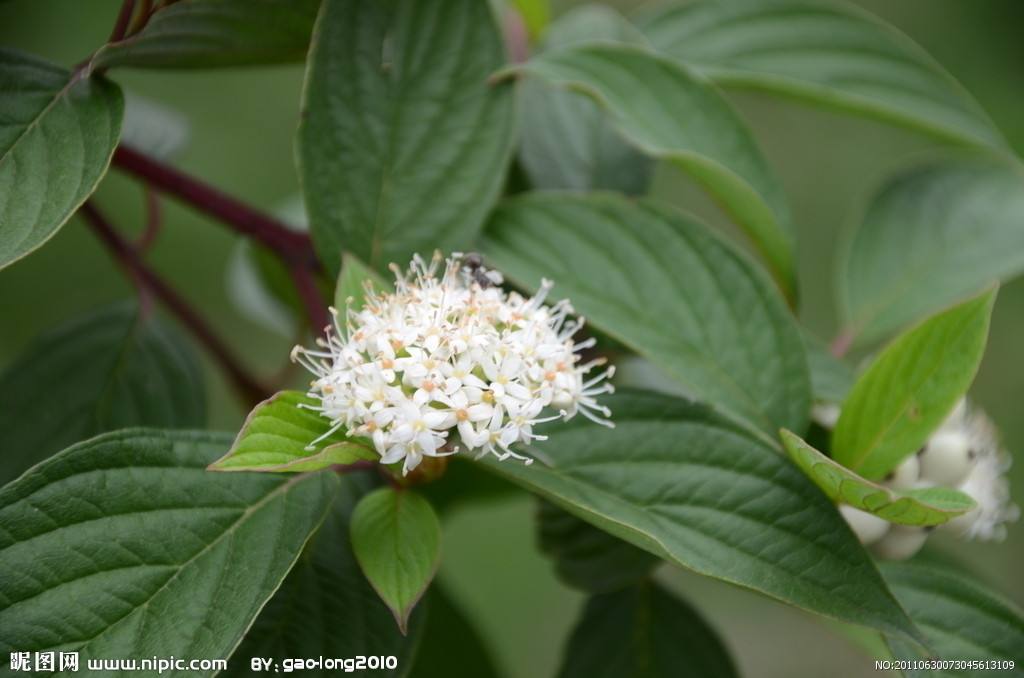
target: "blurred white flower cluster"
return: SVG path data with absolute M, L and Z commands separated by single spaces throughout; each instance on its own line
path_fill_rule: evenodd
M 602 425 L 611 426 L 610 411 L 595 400 L 599 394 L 612 392 L 610 367 L 592 376 L 590 371 L 606 362 L 602 358 L 582 363 L 579 352 L 594 345 L 593 339 L 575 343 L 573 337 L 584 321 L 568 318 L 573 309 L 567 300 L 543 305 L 552 283 L 545 280 L 536 296 L 527 299 L 514 292 L 506 294 L 500 287 L 501 275 L 483 268 L 475 255 L 455 255 L 444 261 L 438 252 L 429 263 L 416 256 L 405 274 L 392 264 L 396 277 L 395 292 L 374 294 L 368 285 L 364 306 L 341 320 L 333 308 L 335 323 L 315 351 L 296 346 L 291 356 L 315 375 L 309 395 L 320 403 L 310 407 L 332 422 L 331 429 L 310 446 L 339 430 L 371 439 L 384 465 L 404 461 L 403 474 L 415 468 L 425 456 L 435 457 L 456 453 L 460 445 L 482 456 L 491 453 L 503 460 L 512 457 L 529 463 L 533 460 L 512 451 L 513 444 L 545 439 L 532 430 L 536 424 L 558 418 L 568 419 L 578 413 Z
M 983 412 L 970 406 L 964 398 L 940 427 L 917 453 L 908 457 L 884 479 L 883 484 L 896 489 L 946 487 L 960 490 L 974 499 L 977 505 L 974 509 L 942 525 L 937 528 L 967 539 L 1000 540 L 1006 536 L 1006 523 L 1017 520 L 1020 510 L 1011 500 L 1008 481 L 1005 476 L 1011 462 L 1010 458 L 1000 446 L 994 426 Z M 869 544 L 877 556 L 892 559 L 908 559 L 922 547 L 931 531 L 927 528 L 892 524 L 882 519 L 847 505 L 839 505 L 841 513 L 864 544 Z M 827 418 L 835 421 L 834 413 L 825 413 Z

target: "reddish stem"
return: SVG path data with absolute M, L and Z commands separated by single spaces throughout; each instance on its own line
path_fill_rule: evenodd
M 92 229 L 111 252 L 114 257 L 138 284 L 162 302 L 194 335 L 197 339 L 212 355 L 225 372 L 237 392 L 252 407 L 269 396 L 269 390 L 249 375 L 236 360 L 226 345 L 216 335 L 201 315 L 195 310 L 155 272 L 146 265 L 131 244 L 119 234 L 93 204 L 87 201 L 80 210 Z
M 305 234 L 294 232 L 276 219 L 254 209 L 217 189 L 172 167 L 122 144 L 116 151 L 113 158 L 114 165 L 145 180 L 151 186 L 175 197 L 224 223 L 228 224 L 241 233 L 257 240 L 288 261 L 311 267 L 315 265 L 311 243 Z
M 151 247 L 159 233 L 162 226 L 162 215 L 158 196 L 148 185 L 144 189 L 144 197 L 146 205 L 146 224 L 142 233 L 136 241 L 135 248 L 142 254 Z
M 851 347 L 855 337 L 853 330 L 847 329 L 840 332 L 834 339 L 830 346 L 830 351 L 835 358 L 840 358 L 844 357 Z
M 117 42 L 125 38 L 135 6 L 135 0 L 124 0 L 120 9 L 110 36 L 108 42 Z
M 314 275 L 319 267 L 309 236 L 293 231 L 280 221 L 249 206 L 205 183 L 153 158 L 121 144 L 114 155 L 113 164 L 141 178 L 154 188 L 169 194 L 228 225 L 241 234 L 254 238 L 275 253 L 284 261 L 306 311 L 307 316 L 314 333 L 318 333 L 330 321 Z

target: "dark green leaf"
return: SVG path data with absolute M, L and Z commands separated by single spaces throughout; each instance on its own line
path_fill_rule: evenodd
M 713 628 L 691 607 L 654 583 L 645 582 L 617 592 L 597 595 L 589 599 L 567 647 L 559 678 L 734 678 L 738 674 L 727 649 Z
M 746 126 L 722 96 L 712 86 L 677 63 L 637 47 L 624 45 L 590 44 L 542 53 L 524 64 L 506 69 L 503 73 L 524 73 L 588 95 L 603 107 L 624 137 L 647 154 L 671 161 L 686 170 L 713 195 L 747 233 L 788 295 L 795 294 L 794 248 L 795 238 L 784 194 Z
M 935 487 L 906 490 L 895 490 L 865 479 L 821 453 L 790 432 L 782 431 L 782 438 L 789 456 L 822 490 L 831 499 L 845 503 L 893 523 L 918 526 L 932 526 L 942 524 L 974 508 L 975 502 L 966 494 L 949 488 Z
M 860 344 L 875 341 L 966 296 L 978 293 L 994 281 L 1010 279 L 1024 271 L 1024 177 L 1019 169 L 993 160 L 978 159 L 923 166 L 896 178 L 875 197 L 850 246 L 840 280 L 842 303 L 849 330 Z
M 937 658 L 949 660 L 1010 660 L 1015 668 L 989 671 L 967 667 L 948 671 L 907 671 L 906 676 L 972 676 L 983 675 L 1024 676 L 1024 613 L 1005 598 L 977 582 L 968 574 L 944 564 L 914 561 L 902 563 L 885 563 L 881 565 L 882 572 L 898 599 L 924 634 L 929 648 L 934 651 Z M 902 640 L 890 639 L 890 646 L 898 659 L 913 660 L 922 658 L 917 649 Z
M 105 173 L 119 136 L 123 111 L 123 100 L 119 87 L 101 77 L 85 78 L 32 56 L 8 49 L 0 49 L 0 170 L 0 269 L 39 247 L 50 239 L 92 192 Z
M 124 40 L 104 46 L 94 55 L 91 66 L 95 68 L 126 67 L 157 68 L 205 68 L 229 66 L 274 64 L 301 61 L 305 58 L 320 0 L 182 0 L 156 11 L 142 30 Z
M 105 434 L 67 449 L 0 490 L 0 619 L 0 653 L 59 649 L 79 652 L 81 667 L 91 658 L 227 657 L 292 566 L 307 539 L 324 517 L 337 487 L 336 475 L 211 474 L 204 469 L 230 442 L 224 435 L 136 429 Z
M 397 671 L 372 671 L 376 675 L 407 676 L 416 656 L 427 620 L 435 619 L 434 598 L 430 599 L 429 619 L 424 610 L 417 609 L 410 622 L 410 634 L 404 637 L 396 628 L 393 617 L 363 576 L 351 550 L 349 534 L 349 521 L 356 502 L 370 487 L 365 474 L 341 476 L 341 489 L 326 519 L 309 543 L 278 591 L 262 611 L 229 662 L 229 670 L 223 676 L 252 676 L 251 657 L 273 658 L 279 670 L 281 660 L 288 658 L 348 658 L 358 656 L 395 656 L 398 660 Z M 337 676 L 338 670 L 321 669 L 316 672 L 305 670 L 300 673 L 305 676 Z
M 804 430 L 810 406 L 809 379 L 802 339 L 790 313 L 769 280 L 744 256 L 697 221 L 661 204 L 646 200 L 632 201 L 607 195 L 577 196 L 557 193 L 532 195 L 507 201 L 499 207 L 485 235 L 483 250 L 496 266 L 519 284 L 535 287 L 544 276 L 556 281 L 555 294 L 570 298 L 575 308 L 593 325 L 656 363 L 684 385 L 693 397 L 711 403 L 774 438 L 779 427 Z
M 895 339 L 878 357 L 856 383 L 847 398 L 834 432 L 832 453 L 837 462 L 869 479 L 880 479 L 909 455 L 918 450 L 952 410 L 973 380 L 984 352 L 996 289 L 992 288 L 984 293 L 932 317 Z
M 250 413 L 236 439 L 227 453 L 209 467 L 215 471 L 248 471 L 301 472 L 312 471 L 338 464 L 350 464 L 365 460 L 375 460 L 380 458 L 364 439 L 346 437 L 344 429 L 317 440 L 331 429 L 330 421 L 311 409 L 318 401 L 297 391 L 281 391 L 255 407 Z
M 107 431 L 134 426 L 177 428 L 203 427 L 206 417 L 204 385 L 197 357 L 181 336 L 152 315 L 142 316 L 134 304 L 123 303 L 83 315 L 41 336 L 0 377 L 0 449 L 5 457 L 0 468 L 0 484 L 6 483 L 39 461 L 76 442 Z
M 606 398 L 617 427 L 611 430 L 579 420 L 545 425 L 541 431 L 551 437 L 535 454 L 551 463 L 520 464 L 487 460 L 480 463 L 607 532 L 693 571 L 755 590 L 777 599 L 827 616 L 909 637 L 916 632 L 885 586 L 873 563 L 827 499 L 798 469 L 759 439 L 703 406 L 672 397 L 640 392 L 628 392 Z
M 440 558 L 440 524 L 430 503 L 416 492 L 387 487 L 379 489 L 362 498 L 353 512 L 351 524 L 351 539 L 355 556 L 368 580 L 392 612 L 403 634 L 406 633 L 409 616 L 435 574 Z
M 809 0 L 703 0 L 660 8 L 640 23 L 655 47 L 693 67 L 721 85 L 767 91 L 834 108 L 877 117 L 961 143 L 1003 147 L 1004 142 L 988 118 L 967 92 L 939 65 L 907 37 L 870 14 L 850 5 Z
M 520 160 L 532 187 L 544 189 L 608 189 L 636 195 L 645 192 L 653 169 L 653 163 L 623 139 L 603 109 L 589 97 L 528 77 L 520 90 L 521 139 Z M 616 11 L 602 5 L 585 5 L 563 15 L 549 28 L 544 41 L 545 49 L 556 49 L 583 42 L 598 40 L 631 43 L 644 43 L 643 36 Z
M 436 248 L 448 251 L 469 249 L 501 188 L 512 146 L 513 104 L 511 87 L 487 83 L 488 75 L 503 63 L 502 42 L 488 4 L 477 0 L 399 0 L 391 3 L 324 0 L 314 37 L 307 73 L 298 146 L 299 166 L 315 244 L 327 270 L 337 274 L 340 251 L 348 250 L 374 269 L 383 271 L 391 261 L 404 266 L 415 251 L 428 255 Z
M 429 613 L 425 626 L 424 636 L 411 673 L 411 678 L 495 678 L 500 675 L 495 665 L 486 643 L 439 583 L 435 583 L 430 589 L 426 598 Z
M 554 560 L 557 573 L 564 582 L 578 589 L 594 593 L 602 593 L 625 588 L 647 577 L 657 564 L 659 560 L 652 554 L 597 528 L 547 501 L 541 501 L 538 516 L 538 533 L 541 550 Z

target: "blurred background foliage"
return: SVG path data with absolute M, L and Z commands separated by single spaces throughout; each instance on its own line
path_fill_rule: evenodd
M 785 186 L 799 231 L 802 320 L 816 335 L 828 339 L 835 332 L 834 271 L 838 245 L 860 218 L 868 198 L 891 174 L 937 154 L 952 152 L 913 132 L 761 95 L 729 93 L 750 124 Z M 559 583 L 549 562 L 535 549 L 535 501 L 517 492 L 488 503 L 463 503 L 452 508 L 446 520 L 440 579 L 489 639 L 498 664 L 511 676 L 551 675 L 583 597 Z M 186 72 L 120 71 L 115 76 L 129 95 L 145 98 L 174 110 L 187 122 L 188 141 L 173 161 L 186 170 L 266 210 L 277 211 L 292 202 L 298 190 L 293 149 L 303 68 L 295 66 Z M 1019 154 L 1024 153 L 1024 45 L 1020 38 L 1024 6 L 1019 0 L 901 0 L 859 0 L 860 5 L 894 24 L 925 48 L 979 100 Z M 724 635 L 744 675 L 773 677 L 877 675 L 849 630 L 724 584 L 677 571 L 665 571 L 662 580 L 689 597 Z M 132 287 L 77 216 L 46 247 L 0 273 L 0 369 L 8 365 L 33 337 L 74 315 L 132 295 Z M 163 201 L 165 226 L 147 260 L 205 313 L 256 373 L 267 377 L 281 370 L 294 339 L 249 320 L 230 300 L 226 281 L 238 239 L 224 227 L 170 201 Z M 0 4 L 0 44 L 29 51 L 66 66 L 75 64 L 106 39 L 121 0 L 10 0 Z M 1005 286 L 996 307 L 988 352 L 971 394 L 997 422 L 1010 451 L 1024 456 L 1024 418 L 1018 414 L 1024 394 L 1024 364 L 1019 357 L 1024 331 L 1024 279 Z M 1016 524 L 1003 544 L 960 545 L 959 558 L 1019 604 L 1024 604 L 1024 525 Z M 144 221 L 143 196 L 137 184 L 112 170 L 96 195 L 99 203 L 121 228 L 140 232 Z M 729 228 L 710 202 L 674 168 L 657 167 L 652 193 Z M 213 428 L 236 431 L 245 413 L 213 364 L 206 363 L 209 415 Z M 1016 502 L 1024 502 L 1024 461 L 1012 472 Z M 613 4 L 628 12 L 641 3 L 619 0 Z M 556 16 L 578 3 L 554 2 Z M 955 549 L 956 543 L 935 538 L 936 548 Z

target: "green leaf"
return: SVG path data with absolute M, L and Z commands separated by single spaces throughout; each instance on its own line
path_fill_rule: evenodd
M 519 158 L 532 186 L 541 189 L 571 189 L 576 190 L 609 189 L 637 195 L 645 192 L 653 170 L 653 162 L 623 139 L 605 111 L 589 97 L 528 77 L 523 83 L 519 94 L 520 128 L 521 144 Z M 548 30 L 543 45 L 548 50 L 596 40 L 643 44 L 645 38 L 614 9 L 600 5 L 583 5 L 561 16 Z
M 136 429 L 105 434 L 71 447 L 0 490 L 0 608 L 0 652 L 59 650 L 80 652 L 80 666 L 95 658 L 167 656 L 213 658 L 228 656 L 268 598 L 274 593 L 326 512 L 338 485 L 335 474 L 292 476 L 208 473 L 204 468 L 230 441 L 223 435 Z
M 118 86 L 100 77 L 87 78 L 29 55 L 9 49 L 0 49 L 0 122 L 0 227 L 0 269 L 27 255 L 50 239 L 92 192 L 106 171 L 119 137 L 123 110 L 123 99 Z
M 370 583 L 393 614 L 403 634 L 407 632 L 409 614 L 426 590 L 436 571 L 440 560 L 440 523 L 430 503 L 416 492 L 387 487 L 379 489 L 362 498 L 354 510 L 350 527 L 352 544 L 356 558 Z
M 593 593 L 602 593 L 623 589 L 647 577 L 658 563 L 658 559 L 652 554 L 597 528 L 547 501 L 541 501 L 538 516 L 538 538 L 541 550 L 555 561 L 555 567 L 560 579 L 574 588 Z
M 617 592 L 597 595 L 588 600 L 582 617 L 570 637 L 558 678 L 632 677 L 659 678 L 735 678 L 738 674 L 726 647 L 713 628 L 689 605 L 654 583 L 645 582 Z
M 1019 169 L 997 161 L 978 158 L 922 166 L 897 177 L 875 196 L 849 248 L 839 282 L 845 319 L 850 332 L 862 345 L 877 340 L 966 296 L 975 294 L 996 280 L 1008 280 L 1024 271 L 1024 177 Z
M 314 443 L 331 429 L 330 421 L 311 409 L 319 402 L 311 397 L 296 391 L 281 391 L 259 404 L 251 411 L 229 451 L 209 467 L 212 471 L 304 472 L 317 470 L 337 464 L 345 465 L 367 460 L 378 460 L 378 456 L 364 439 L 346 437 L 345 431 L 339 430 Z
M 827 346 L 818 339 L 805 332 L 804 337 L 813 396 L 816 401 L 837 404 L 841 404 L 855 381 L 856 377 L 854 370 L 844 362 L 832 355 Z
M 783 430 L 781 434 L 785 448 L 790 457 L 827 496 L 835 501 L 845 503 L 893 523 L 918 526 L 932 526 L 942 524 L 974 508 L 975 502 L 966 494 L 949 488 L 935 487 L 900 491 L 869 481 L 813 448 L 793 433 Z
M 133 303 L 122 303 L 77 317 L 41 336 L 0 376 L 0 449 L 5 457 L 0 469 L 0 485 L 11 480 L 32 465 L 74 443 L 100 433 L 133 426 L 177 428 L 202 427 L 206 419 L 204 384 L 198 358 L 180 335 L 153 315 L 142 315 Z
M 802 339 L 790 313 L 769 280 L 748 259 L 693 218 L 650 200 L 633 201 L 608 195 L 533 194 L 502 203 L 490 223 L 481 247 L 491 261 L 518 284 L 535 287 L 543 276 L 556 281 L 555 294 L 568 297 L 589 323 L 650 359 L 683 384 L 693 397 L 710 403 L 774 438 L 779 427 L 804 430 L 810 406 L 809 379 Z
M 471 246 L 501 189 L 511 150 L 514 112 L 511 87 L 488 84 L 487 76 L 503 63 L 503 45 L 488 4 L 477 0 L 399 0 L 390 3 L 324 0 L 314 37 L 307 71 L 298 144 L 299 168 L 316 248 L 329 273 L 337 273 L 340 253 L 345 248 L 372 268 L 383 272 L 391 261 L 404 266 L 415 252 L 466 250 Z
M 910 562 L 880 564 L 882 572 L 896 596 L 925 635 L 928 647 L 935 652 L 934 658 L 949 660 L 1008 660 L 1014 662 L 1014 670 L 991 671 L 992 675 L 1023 676 L 1024 669 L 1024 613 L 1006 598 L 975 581 L 970 575 L 947 565 L 931 562 L 919 562 L 920 558 Z M 888 640 L 897 659 L 914 660 L 922 658 L 915 647 L 895 639 Z M 905 672 L 906 676 L 973 676 L 990 672 L 965 668 L 960 670 Z
M 391 285 L 380 275 L 368 267 L 356 257 L 346 252 L 342 257 L 342 268 L 336 284 L 334 299 L 335 308 L 339 310 L 339 317 L 343 323 L 348 309 L 358 311 L 363 307 L 365 300 L 365 285 L 369 284 L 376 293 L 391 289 Z M 348 303 L 348 299 L 352 299 L 352 304 Z
M 979 106 L 959 84 L 917 45 L 897 30 L 864 11 L 845 4 L 800 0 L 706 0 L 660 8 L 641 21 L 641 27 L 656 48 L 695 68 L 714 81 L 725 86 L 766 91 L 833 108 L 876 117 L 960 143 L 1002 147 L 1005 141 Z
M 302 61 L 306 55 L 320 0 L 184 0 L 167 6 L 155 12 L 142 30 L 124 40 L 106 45 L 96 52 L 91 62 L 92 68 L 128 67 L 151 68 L 204 68 L 245 65 L 262 65 Z
M 511 0 L 511 3 L 521 15 L 530 36 L 535 38 L 545 31 L 550 21 L 551 10 L 549 0 Z
M 425 601 L 429 610 L 422 642 L 410 675 L 412 678 L 496 678 L 500 675 L 485 641 L 464 614 L 444 591 L 442 581 L 431 586 Z
M 676 163 L 703 185 L 751 238 L 786 294 L 795 295 L 794 234 L 784 194 L 745 124 L 713 86 L 678 63 L 630 45 L 591 44 L 542 53 L 526 63 L 506 69 L 502 73 L 524 73 L 588 95 L 605 108 L 623 136 L 647 154 Z
M 856 383 L 846 400 L 834 432 L 832 453 L 836 461 L 866 478 L 874 480 L 882 477 L 920 447 L 951 411 L 973 381 L 985 349 L 991 313 L 997 292 L 994 287 L 980 295 L 932 317 L 900 336 L 888 345 Z
M 704 406 L 668 396 L 639 392 L 624 392 L 603 400 L 612 410 L 616 427 L 610 430 L 577 419 L 543 426 L 540 432 L 550 436 L 534 456 L 553 459 L 551 467 L 539 462 L 531 465 L 486 460 L 479 463 L 605 531 L 693 571 L 761 592 L 771 597 L 823 615 L 905 636 L 914 636 L 914 629 L 886 588 L 874 565 L 829 501 L 796 467 L 764 442 Z
M 269 670 L 280 670 L 282 660 L 289 658 L 380 656 L 396 656 L 399 666 L 393 671 L 373 671 L 378 675 L 405 676 L 417 658 L 427 622 L 434 619 L 434 599 L 430 601 L 429 619 L 425 608 L 417 610 L 411 618 L 409 636 L 404 636 L 397 630 L 392 616 L 364 577 L 352 553 L 349 536 L 349 523 L 356 501 L 372 487 L 365 473 L 340 476 L 340 490 L 324 522 L 313 536 L 281 587 L 262 611 L 229 662 L 229 671 L 219 674 L 226 676 L 249 676 L 253 674 L 250 662 L 253 657 L 272 658 L 277 664 Z M 301 671 L 304 676 L 337 676 L 338 670 Z

